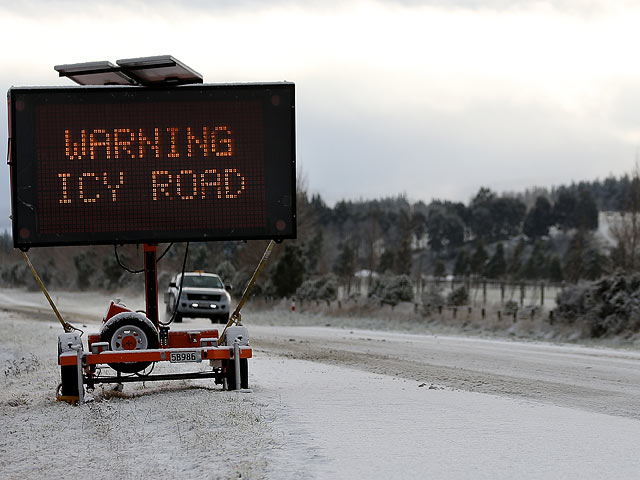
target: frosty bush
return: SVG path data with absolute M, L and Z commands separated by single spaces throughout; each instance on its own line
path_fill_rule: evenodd
M 338 284 L 337 280 L 335 276 L 331 274 L 322 277 L 323 281 L 319 289 L 318 294 L 318 298 L 327 302 L 328 303 L 337 299 L 338 293 Z
M 218 265 L 215 270 L 215 273 L 219 275 L 225 285 L 229 285 L 234 286 L 233 284 L 236 274 L 236 269 L 230 261 L 225 260 Z
M 297 290 L 295 297 L 303 301 L 324 301 L 328 303 L 337 299 L 338 288 L 338 284 L 335 276 L 331 274 L 322 277 L 309 279 L 305 280 Z
M 504 310 L 505 314 L 510 315 L 512 315 L 518 311 L 518 304 L 516 301 L 512 300 L 508 300 L 504 305 Z
M 393 307 L 399 303 L 405 301 L 413 301 L 413 290 L 410 278 L 406 275 L 383 275 L 374 280 L 369 291 L 369 297 L 377 299 L 383 304 L 387 304 Z
M 239 270 L 232 279 L 232 288 L 231 292 L 232 297 L 239 299 L 241 298 L 252 276 L 252 272 L 244 270 Z M 259 276 L 250 293 L 250 298 L 267 296 L 269 281 L 266 276 Z
M 104 276 L 103 287 L 108 289 L 120 285 L 123 276 L 124 270 L 120 266 L 114 256 L 108 256 L 103 259 L 103 265 L 102 272 Z
M 14 262 L 7 265 L 2 265 L 0 272 L 0 276 L 3 284 L 11 287 L 27 285 L 29 280 L 33 278 L 28 266 L 23 262 Z
M 640 273 L 629 276 L 619 274 L 605 277 L 591 284 L 568 287 L 559 292 L 556 299 L 558 317 L 571 321 L 582 319 L 587 327 L 591 337 L 599 337 L 637 331 L 640 327 Z
M 306 279 L 296 291 L 296 296 L 299 300 L 306 301 L 315 300 L 317 297 L 317 285 L 318 279 Z
M 467 288 L 463 285 L 450 292 L 447 298 L 447 305 L 452 306 L 461 306 L 465 305 L 469 303 L 469 294 Z
M 573 285 L 559 291 L 556 297 L 556 312 L 558 316 L 567 320 L 573 321 L 579 317 L 584 316 L 591 307 L 589 287 L 582 285 Z
M 435 284 L 430 284 L 428 289 L 423 292 L 421 296 L 423 314 L 430 315 L 434 309 L 436 309 L 445 305 L 445 299 L 442 293 L 442 287 Z
M 83 252 L 73 257 L 74 264 L 76 269 L 76 279 L 77 287 L 81 290 L 87 290 L 91 285 L 91 278 L 96 270 L 94 262 L 96 256 L 94 252 L 90 251 Z

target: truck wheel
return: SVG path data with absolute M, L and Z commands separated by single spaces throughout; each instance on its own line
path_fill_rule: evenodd
M 123 351 L 136 350 L 155 349 L 159 348 L 158 332 L 148 319 L 142 315 L 131 312 L 123 312 L 116 315 L 110 319 L 104 324 L 100 333 L 100 341 L 109 343 L 111 351 Z M 109 364 L 109 366 L 115 370 L 124 373 L 134 373 L 143 370 L 150 365 L 151 362 L 125 362 Z
M 235 375 L 235 363 L 233 360 L 229 360 L 226 371 L 226 376 L 227 390 L 232 391 L 237 389 Z M 248 361 L 245 357 L 245 359 L 240 359 L 240 381 L 241 383 L 240 388 L 244 389 L 248 389 Z

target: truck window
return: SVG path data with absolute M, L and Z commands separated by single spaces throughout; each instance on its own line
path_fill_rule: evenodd
M 223 288 L 222 282 L 218 277 L 206 276 L 185 276 L 184 279 L 183 287 L 212 288 Z

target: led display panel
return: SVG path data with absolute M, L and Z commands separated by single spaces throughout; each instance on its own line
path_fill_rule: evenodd
M 294 85 L 290 83 L 206 85 L 159 88 L 121 86 L 53 88 L 13 88 L 9 90 L 10 158 L 12 192 L 13 240 L 17 248 L 55 245 L 153 243 L 173 241 L 191 241 L 295 238 L 296 232 L 295 195 L 295 118 Z

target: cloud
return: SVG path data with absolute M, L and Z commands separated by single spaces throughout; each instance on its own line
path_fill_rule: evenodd
M 630 169 L 633 159 L 633 147 L 618 140 L 612 132 L 600 129 L 598 123 L 577 119 L 569 113 L 560 116 L 557 110 L 535 105 L 497 105 L 493 103 L 479 103 L 458 112 L 425 109 L 385 115 L 373 116 L 354 109 L 339 118 L 321 114 L 300 115 L 299 158 L 309 179 L 309 191 L 320 193 L 330 204 L 342 198 L 374 198 L 405 192 L 410 199 L 429 202 L 433 197 L 467 202 L 482 185 L 499 192 L 523 190 L 533 186 L 550 186 L 605 177 L 612 173 L 620 174 Z
M 405 192 L 416 199 L 447 198 L 465 201 L 483 184 L 501 191 L 627 172 L 639 140 L 640 68 L 634 60 L 639 39 L 640 10 L 630 2 L 461 0 L 349 2 L 259 2 L 252 0 L 210 2 L 126 1 L 98 2 L 26 0 L 0 3 L 0 40 L 12 47 L 5 50 L 0 87 L 25 84 L 71 84 L 52 71 L 55 64 L 171 53 L 204 75 L 206 82 L 290 80 L 297 84 L 298 160 L 309 178 L 309 187 L 331 201 L 346 198 L 387 196 Z M 5 192 L 8 184 L 6 169 L 1 169 L 0 186 Z M 5 128 L 0 131 L 0 141 L 6 142 Z M 0 203 L 8 213 L 8 200 Z

